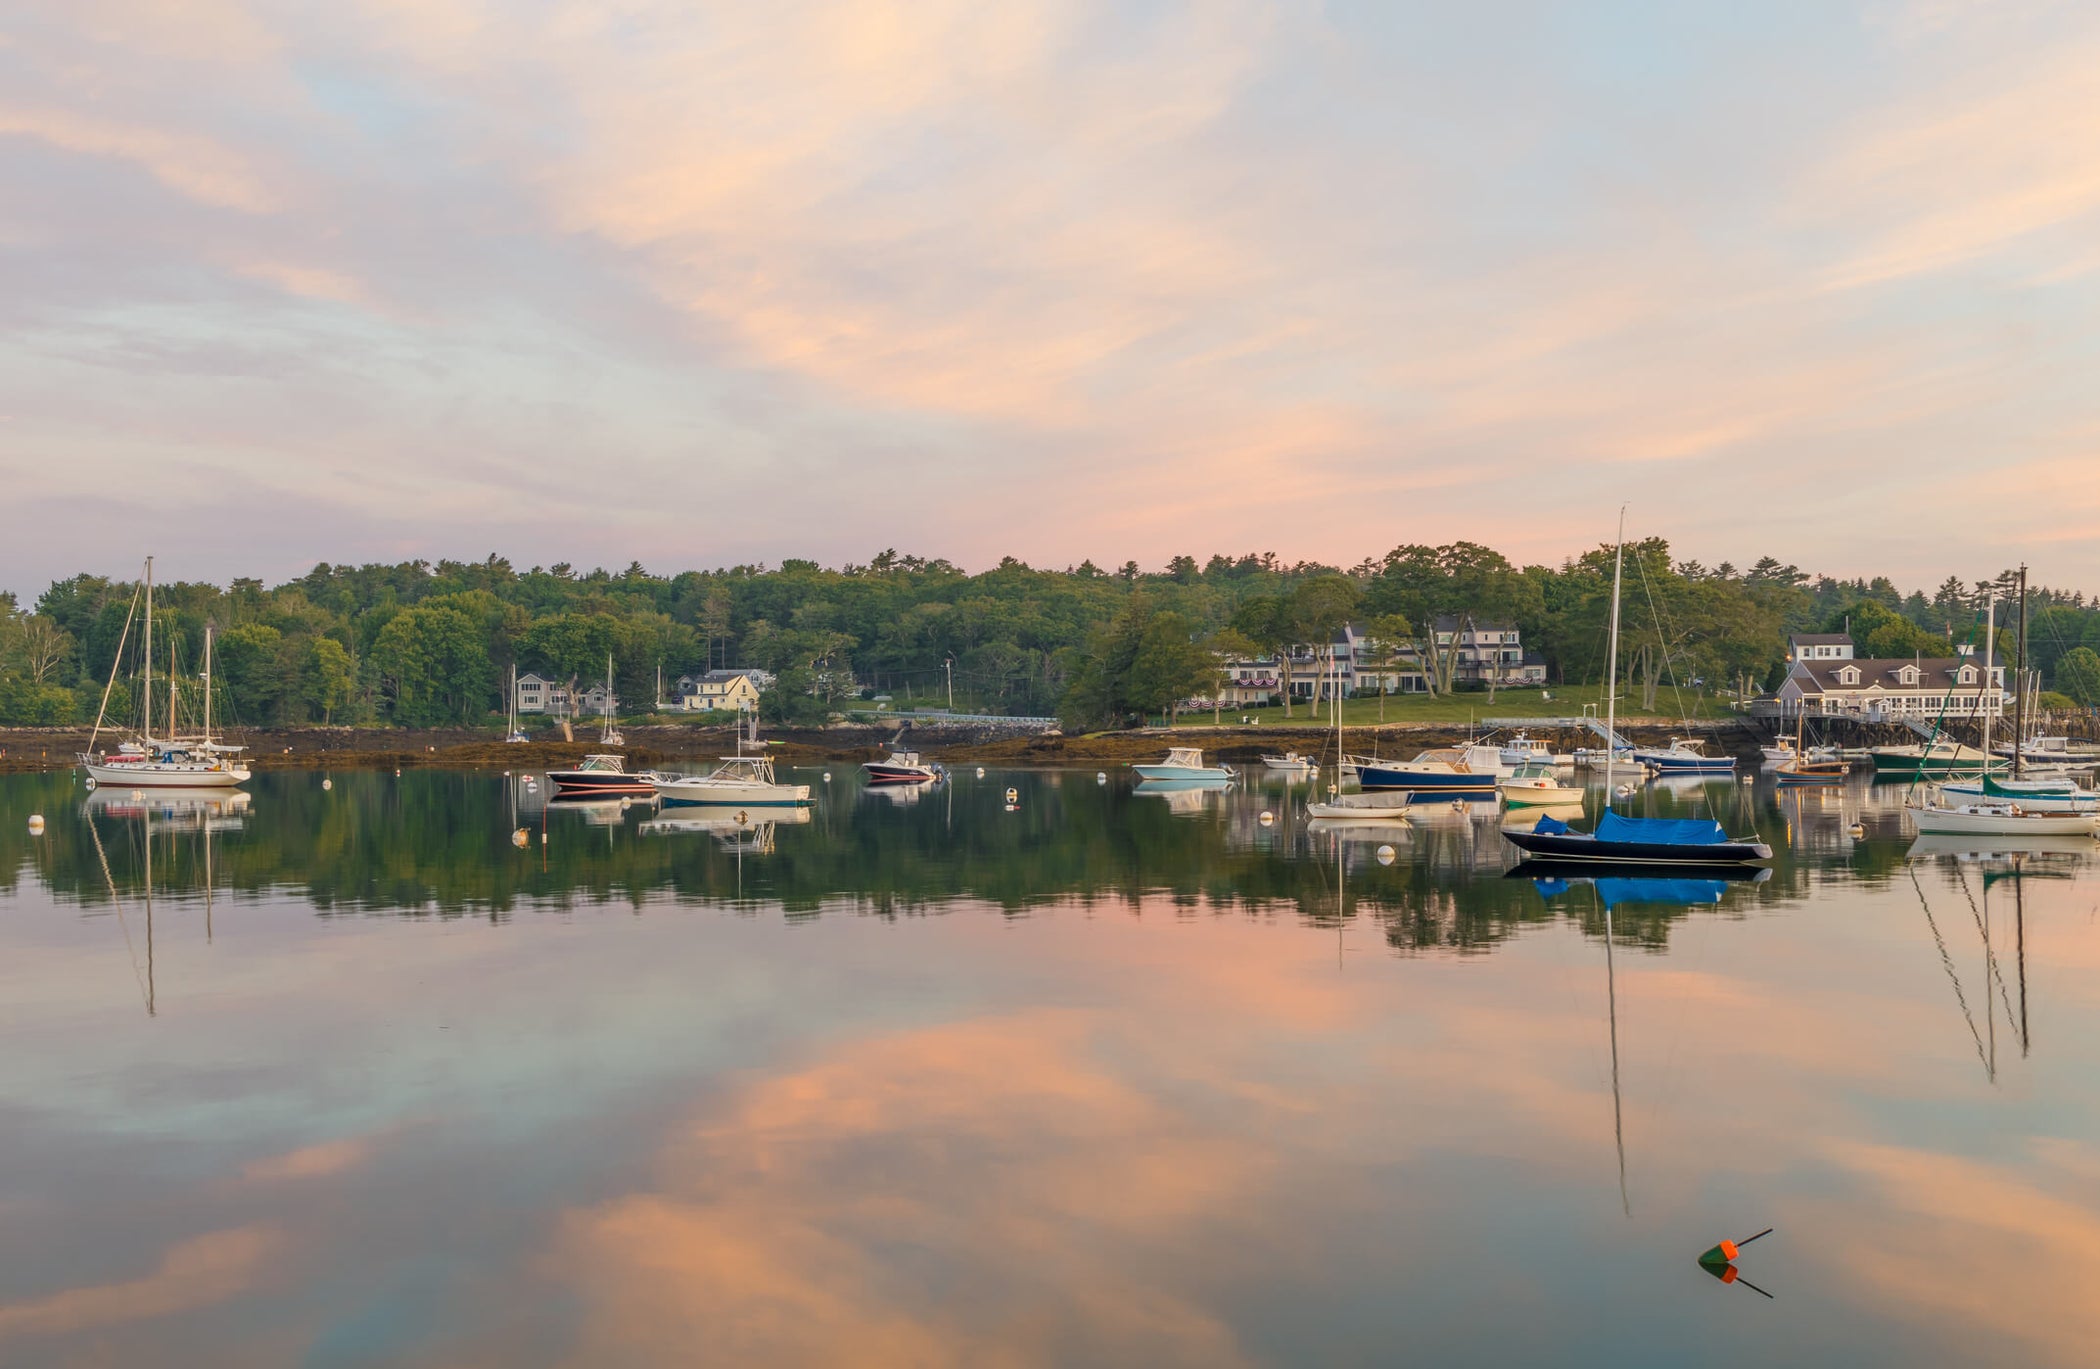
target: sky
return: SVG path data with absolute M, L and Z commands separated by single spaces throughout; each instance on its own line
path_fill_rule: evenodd
M 2100 6 L 1964 0 L 1736 4 L 1060 3 L 535 3 L 531 0 L 52 0 L 0 16 L 0 580 L 26 596 L 76 570 L 129 574 L 149 551 L 167 579 L 290 578 L 315 563 L 445 557 L 673 570 L 785 559 L 858 562 L 887 547 L 983 569 L 1009 554 L 1045 567 L 1255 551 L 1346 565 L 1404 543 L 1473 540 L 1543 563 L 1610 539 L 1616 517 L 1709 564 L 1772 555 L 1821 574 L 1894 576 L 1906 589 L 2030 562 L 2037 582 L 2100 592 Z

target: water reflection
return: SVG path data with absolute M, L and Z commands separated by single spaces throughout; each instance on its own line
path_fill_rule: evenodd
M 903 808 L 836 784 L 793 824 L 652 809 L 528 810 L 497 776 L 266 775 L 240 815 L 93 803 L 56 777 L 0 780 L 0 1110 L 11 1140 L 0 1166 L 0 1360 L 66 1363 L 1327 1363 L 1332 1362 L 2083 1363 L 2100 1318 L 2082 1292 L 2100 1270 L 2099 942 L 2093 850 L 1945 851 L 1878 830 L 1893 797 L 1854 783 L 1833 810 L 1725 783 L 1637 796 L 1657 816 L 1741 803 L 1781 850 L 1772 870 L 1725 882 L 1519 867 L 1492 811 L 1433 809 L 1372 834 L 1309 822 L 1278 790 L 1233 788 L 1190 817 L 1118 783 L 1012 772 L 956 782 Z M 1771 1226 L 1752 1277 L 1782 1301 L 1724 1296 L 1690 1264 L 1716 1237 Z M 150 988 L 125 972 L 151 910 Z

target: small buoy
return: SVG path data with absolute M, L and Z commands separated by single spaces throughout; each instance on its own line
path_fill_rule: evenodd
M 1461 799 L 1453 799 L 1451 807 L 1454 812 L 1464 812 L 1466 808 L 1465 802 Z
M 1108 778 L 1105 772 L 1097 772 L 1096 781 L 1098 785 L 1106 785 Z
M 540 841 L 543 847 L 548 843 L 549 835 L 546 830 L 542 830 L 540 834 Z
M 621 796 L 619 806 L 623 811 L 631 807 L 634 800 L 632 796 L 623 795 Z
M 823 775 L 824 782 L 828 783 L 832 781 L 832 776 L 831 772 L 825 772 Z
M 511 773 L 508 769 L 502 772 L 502 777 L 507 778 L 511 777 Z
M 434 745 L 426 745 L 426 751 L 434 753 Z M 289 750 L 289 748 L 286 749 Z
M 45 826 L 45 820 L 42 814 L 31 814 L 28 819 L 28 831 L 33 835 L 42 833 Z
M 1392 865 L 1396 857 L 1395 849 L 1389 844 L 1385 844 L 1378 847 L 1375 853 L 1376 858 L 1381 865 Z
M 402 773 L 401 769 L 397 767 L 397 768 L 394 772 L 395 777 L 400 777 Z
M 748 816 L 745 811 L 739 810 L 735 816 L 734 820 L 739 825 L 745 825 L 748 821 Z
M 1853 822 L 1848 829 L 1848 834 L 1855 839 L 1860 839 L 1865 837 L 1866 831 L 1863 824 L 1858 822 Z
M 530 838 L 527 828 L 519 827 L 512 835 L 512 844 L 516 847 L 521 849 L 528 846 Z
M 1738 1257 L 1741 1247 L 1772 1233 L 1773 1228 L 1767 1228 L 1754 1235 L 1739 1242 L 1725 1239 L 1701 1254 L 1698 1258 L 1699 1264 L 1707 1266 L 1717 1266 L 1731 1264 Z
M 1744 785 L 1750 785 L 1754 784 L 1755 780 L 1754 776 L 1746 775 L 1741 777 L 1740 783 Z
M 1633 791 L 1631 785 L 1619 785 L 1615 791 L 1616 796 L 1624 798 L 1630 796 Z
M 985 777 L 986 772 L 984 767 L 980 766 L 975 769 L 975 775 L 977 778 L 981 778 Z
M 321 788 L 325 791 L 332 790 L 332 779 L 324 778 Z
M 135 801 L 139 801 L 144 799 L 144 795 L 142 789 L 133 789 L 130 793 L 129 798 Z
M 1005 798 L 1010 803 L 1017 803 L 1019 795 L 1017 788 L 1009 787 L 1005 792 Z
M 1274 817 L 1273 812 L 1264 809 L 1259 816 L 1259 823 L 1264 826 L 1272 825 L 1274 821 Z
M 1004 811 L 1011 813 L 1018 811 L 1018 803 L 1009 802 L 1004 805 Z

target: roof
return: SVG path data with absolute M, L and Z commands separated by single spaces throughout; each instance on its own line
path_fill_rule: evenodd
M 711 669 L 699 678 L 707 682 L 724 682 L 738 678 L 750 678 L 763 673 L 754 668 L 737 668 L 735 669 Z
M 555 681 L 539 675 L 535 672 L 530 672 L 517 677 L 517 684 L 522 686 L 530 682 L 546 685 L 555 683 Z
M 1834 634 L 1790 634 L 1789 641 L 1798 645 L 1853 645 L 1853 639 L 1846 633 Z
M 1797 662 L 1790 673 L 1790 678 L 1807 677 L 1819 692 L 1862 691 L 1878 685 L 1885 690 L 1912 690 L 1930 688 L 1977 691 L 1985 687 L 1985 680 L 1979 662 L 1963 658 L 1896 658 L 1892 659 L 1852 659 L 1816 660 Z M 1978 674 L 1974 683 L 1964 686 L 1957 681 L 1957 672 L 1965 666 L 1976 668 Z M 1920 670 L 1919 683 L 1907 685 L 1901 682 L 1898 672 L 1914 666 Z M 1860 677 L 1856 684 L 1846 684 L 1838 679 L 1838 672 L 1857 668 Z
M 1467 630 L 1475 632 L 1513 632 L 1519 630 L 1513 622 L 1474 620 L 1469 625 Z M 1460 621 L 1455 615 L 1438 615 L 1432 629 L 1438 633 L 1458 631 Z

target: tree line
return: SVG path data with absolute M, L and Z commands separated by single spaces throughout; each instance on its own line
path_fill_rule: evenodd
M 1457 689 L 1456 640 L 1436 641 L 1437 621 L 1516 626 L 1555 684 L 1602 681 L 1614 547 L 1600 546 L 1552 566 L 1519 566 L 1485 546 L 1407 544 L 1347 568 L 1254 554 L 1175 557 L 1164 569 L 1035 568 L 1011 558 L 981 573 L 893 550 L 834 570 L 805 559 L 663 575 L 556 565 L 519 571 L 504 559 L 319 566 L 286 584 L 165 582 L 155 589 L 155 672 L 193 685 L 212 626 L 215 715 L 235 724 L 482 725 L 501 712 L 511 668 L 587 685 L 611 667 L 626 713 L 656 699 L 657 680 L 727 666 L 759 666 L 779 677 L 762 706 L 777 721 L 816 722 L 862 695 L 933 704 L 987 712 L 1061 715 L 1070 726 L 1109 726 L 1216 693 L 1226 662 L 1268 656 L 1288 680 L 1295 653 L 1321 649 L 1345 621 L 1365 628 L 1389 668 L 1405 659 L 1434 693 Z M 1904 593 L 1887 578 L 1838 581 L 1765 558 L 1744 569 L 1675 560 L 1663 538 L 1627 544 L 1619 669 L 1646 708 L 1668 684 L 1744 690 L 1777 687 L 1788 632 L 1850 630 L 1863 656 L 1945 655 L 1976 635 L 1982 602 L 1997 597 L 2003 650 L 2010 648 L 2011 573 Z M 76 724 L 93 718 L 137 595 L 136 583 L 83 573 L 51 584 L 30 608 L 0 594 L 0 724 Z M 2100 705 L 2100 600 L 2045 588 L 2030 592 L 2030 661 L 2067 707 Z M 133 684 L 118 673 L 112 716 L 131 717 Z

